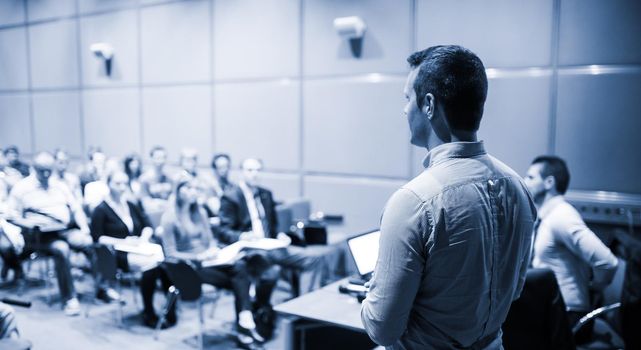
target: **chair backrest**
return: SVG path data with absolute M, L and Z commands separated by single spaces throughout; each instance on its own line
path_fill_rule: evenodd
M 525 284 L 519 299 L 513 301 L 507 317 L 502 327 L 503 331 L 503 345 L 506 350 L 517 349 L 575 349 L 573 337 L 567 317 L 565 304 L 561 296 L 557 281 L 553 272 L 548 269 L 528 269 Z
M 183 261 L 171 262 L 173 261 L 165 261 L 162 266 L 167 273 L 173 285 L 179 290 L 181 299 L 185 301 L 194 301 L 198 299 L 202 296 L 202 281 L 196 270 L 189 264 Z
M 96 259 L 96 272 L 100 275 L 103 280 L 110 280 L 112 281 L 116 279 L 117 271 L 117 262 L 115 254 L 110 247 L 105 245 L 100 244 L 95 247 Z

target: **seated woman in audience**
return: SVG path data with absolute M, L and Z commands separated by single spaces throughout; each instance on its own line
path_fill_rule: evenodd
M 163 230 L 163 245 L 166 256 L 187 261 L 193 264 L 203 283 L 210 284 L 220 288 L 232 289 L 235 299 L 235 308 L 237 319 L 238 345 L 247 348 L 252 348 L 264 340 L 257 332 L 251 309 L 251 302 L 249 294 L 250 284 L 250 278 L 246 263 L 242 259 L 231 266 L 201 267 L 202 261 L 214 258 L 219 250 L 217 242 L 213 237 L 205 210 L 198 200 L 200 195 L 198 182 L 191 177 L 178 179 L 171 203 L 161 219 L 161 223 Z
M 142 162 L 140 158 L 137 154 L 133 154 L 126 156 L 123 162 L 125 172 L 128 176 L 129 180 L 129 186 L 130 190 L 134 197 L 136 201 L 140 201 L 141 197 L 142 188 L 141 184 L 140 177 L 142 173 Z
M 116 171 L 107 177 L 107 183 L 109 187 L 109 195 L 93 210 L 91 225 L 91 232 L 95 242 L 102 236 L 108 236 L 135 241 L 146 242 L 152 238 L 153 230 L 146 215 L 140 206 L 127 200 L 128 185 L 129 179 L 123 171 Z M 153 306 L 153 297 L 156 287 L 156 281 L 160 280 L 165 291 L 170 287 L 170 283 L 164 271 L 157 266 L 143 271 L 140 284 L 144 307 L 143 314 L 143 323 L 152 328 L 156 326 L 158 319 Z M 128 259 L 127 254 L 118 252 L 117 257 L 118 267 L 124 270 L 137 270 L 148 268 L 150 262 Z M 167 323 L 161 326 L 165 328 L 176 324 L 175 309 L 171 309 L 167 317 Z M 104 292 L 110 290 L 103 287 L 101 294 L 109 294 Z

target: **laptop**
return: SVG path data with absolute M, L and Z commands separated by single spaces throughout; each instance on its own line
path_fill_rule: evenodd
M 358 235 L 348 239 L 347 242 L 350 254 L 354 261 L 359 275 L 351 277 L 349 283 L 362 285 L 363 284 L 370 279 L 374 270 L 378 256 L 379 248 L 380 230 L 376 229 Z

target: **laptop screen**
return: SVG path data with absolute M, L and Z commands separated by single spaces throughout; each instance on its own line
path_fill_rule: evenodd
M 358 271 L 361 276 L 366 275 L 374 271 L 378 255 L 379 247 L 380 230 L 368 232 L 354 237 L 347 240 L 349 250 L 355 262 Z

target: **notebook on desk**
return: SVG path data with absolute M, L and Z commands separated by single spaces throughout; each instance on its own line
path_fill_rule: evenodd
M 380 230 L 376 229 L 358 235 L 348 239 L 347 242 L 350 254 L 354 261 L 359 275 L 352 276 L 349 281 L 351 284 L 363 284 L 370 279 L 376 265 L 379 249 Z

